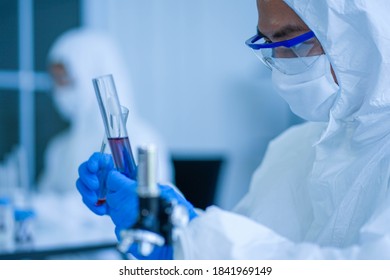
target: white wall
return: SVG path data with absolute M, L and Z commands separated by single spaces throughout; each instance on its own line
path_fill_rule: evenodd
M 122 44 L 130 67 L 139 112 L 162 133 L 172 153 L 184 155 L 207 155 L 222 154 L 226 156 L 228 164 L 225 169 L 219 188 L 217 204 L 225 208 L 231 208 L 245 192 L 249 185 L 251 174 L 260 162 L 269 140 L 285 129 L 290 123 L 291 114 L 285 103 L 273 92 L 269 81 L 270 73 L 245 45 L 244 41 L 255 33 L 257 20 L 256 1 L 252 0 L 133 0 L 107 1 L 102 10 L 92 9 L 96 18 L 108 17 L 106 28 L 116 36 Z M 93 23 L 99 20 L 88 19 Z

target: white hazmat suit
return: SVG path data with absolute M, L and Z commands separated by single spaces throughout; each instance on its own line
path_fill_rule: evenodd
M 177 245 L 176 258 L 192 259 L 390 259 L 390 193 L 389 188 L 390 168 L 390 33 L 386 1 L 356 0 L 321 1 L 305 0 L 284 0 L 296 12 L 316 35 L 323 47 L 334 69 L 340 88 L 337 98 L 331 109 L 329 122 L 306 123 L 289 129 L 271 143 L 262 163 L 253 176 L 249 191 L 231 213 L 212 206 L 198 218 L 194 219 L 182 233 Z
M 107 74 L 113 74 L 118 94 L 121 104 L 129 109 L 129 116 L 127 122 L 127 128 L 135 159 L 138 145 L 153 143 L 159 148 L 159 181 L 172 181 L 172 171 L 171 162 L 165 144 L 155 130 L 154 130 L 138 116 L 134 102 L 132 89 L 130 85 L 130 77 L 119 48 L 111 37 L 104 33 L 85 29 L 76 29 L 67 32 L 58 39 L 51 48 L 49 55 L 49 64 L 63 64 L 71 81 L 71 85 L 65 87 L 55 86 L 54 93 L 54 103 L 62 116 L 70 121 L 70 128 L 52 140 L 47 149 L 45 159 L 45 169 L 38 188 L 43 191 L 51 190 L 63 192 L 69 190 L 75 190 L 75 183 L 78 177 L 78 166 L 94 152 L 99 151 L 104 134 L 104 128 L 97 101 L 92 84 L 92 79 Z M 109 152 L 108 145 L 105 151 Z

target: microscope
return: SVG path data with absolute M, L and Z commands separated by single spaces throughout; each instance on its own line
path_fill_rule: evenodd
M 157 182 L 157 151 L 154 145 L 149 145 L 138 148 L 138 157 L 137 180 L 138 181 L 137 194 L 139 198 L 139 213 L 137 222 L 131 227 L 121 231 L 121 240 L 118 246 L 119 251 L 126 255 L 131 245 L 135 243 L 139 254 L 146 257 L 151 254 L 155 246 L 172 245 L 178 229 L 185 226 L 189 220 L 189 216 L 187 210 L 184 206 L 177 204 L 176 201 L 169 201 L 165 199 L 160 195 L 160 191 Z

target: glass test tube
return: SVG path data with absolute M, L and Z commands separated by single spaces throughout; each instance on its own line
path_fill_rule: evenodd
M 126 123 L 123 115 L 112 75 L 105 75 L 92 80 L 104 125 L 107 138 L 117 170 L 124 174 L 126 176 L 136 181 L 136 173 L 137 173 L 135 160 L 132 152 L 126 128 Z
M 99 173 L 99 185 L 98 200 L 96 204 L 98 206 L 104 204 L 106 200 L 107 189 L 106 184 L 106 179 L 105 181 L 107 174 L 105 173 Z M 105 153 L 107 144 L 107 140 L 106 133 L 104 133 L 104 136 L 101 145 L 100 152 L 102 156 Z M 129 111 L 126 107 L 122 106 L 121 107 L 122 117 L 126 125 L 127 121 Z

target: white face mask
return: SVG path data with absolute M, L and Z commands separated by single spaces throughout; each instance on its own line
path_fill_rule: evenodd
M 287 102 L 294 113 L 304 119 L 310 121 L 328 121 L 330 110 L 333 105 L 339 91 L 339 87 L 334 80 L 331 71 L 330 63 L 326 55 L 320 55 L 311 67 L 305 72 L 293 75 L 286 75 L 275 69 L 272 72 L 272 80 L 274 87 L 283 99 Z M 293 63 L 294 58 L 284 58 L 289 60 Z M 313 57 L 302 58 L 305 59 L 309 59 L 313 60 Z
M 76 119 L 79 113 L 80 107 L 80 96 L 79 92 L 72 87 L 63 87 L 59 88 L 56 88 L 54 92 L 53 99 L 55 105 L 62 117 L 69 121 L 72 121 Z

